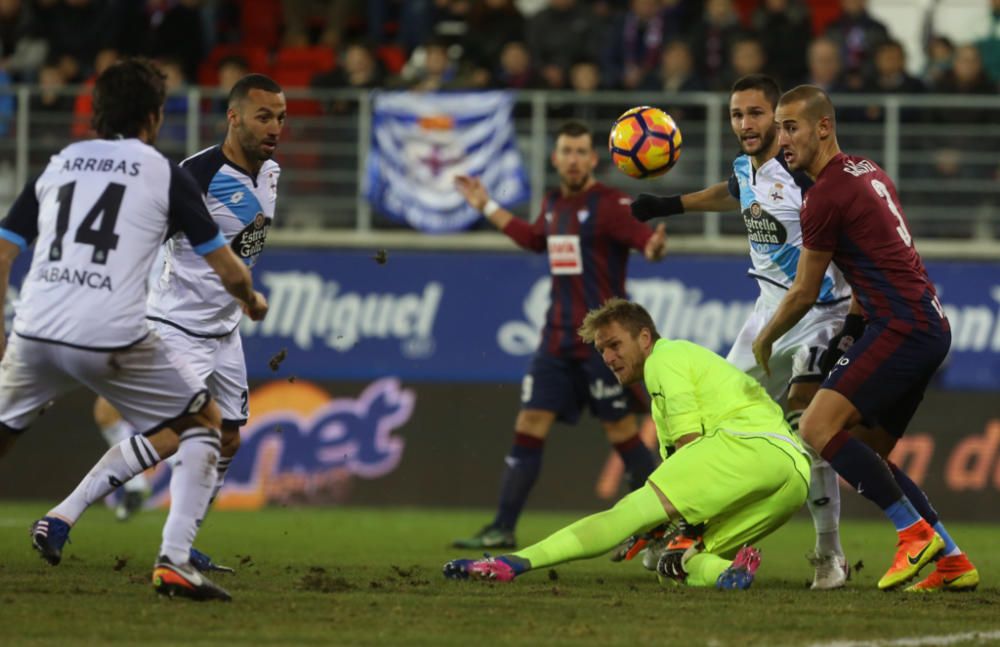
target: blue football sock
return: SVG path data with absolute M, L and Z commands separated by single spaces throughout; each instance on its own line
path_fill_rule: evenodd
M 944 526 L 940 521 L 937 512 L 930 503 L 926 494 L 907 474 L 891 461 L 888 462 L 889 466 L 896 481 L 900 486 L 906 496 L 924 519 L 932 526 L 945 543 L 943 555 L 953 555 L 961 552 L 957 545 L 947 532 Z
M 505 461 L 505 468 L 502 478 L 499 505 L 493 525 L 513 531 L 523 507 L 540 472 L 545 441 L 525 434 L 516 433 L 514 443 Z
M 613 445 L 623 462 L 629 479 L 630 491 L 633 491 L 644 485 L 648 477 L 656 469 L 656 463 L 652 453 L 641 440 L 638 434 L 625 441 Z
M 907 498 L 903 497 L 883 511 L 893 524 L 897 531 L 901 531 L 912 526 L 922 520 L 921 516 Z
M 874 503 L 889 516 L 888 509 L 905 498 L 902 490 L 894 478 L 888 466 L 871 448 L 852 436 L 846 430 L 842 430 L 827 443 L 821 452 L 822 456 L 844 480 L 854 487 L 860 494 Z M 897 510 L 899 515 L 904 515 L 905 509 L 913 510 L 913 521 L 907 525 L 920 520 L 920 516 L 908 501 L 902 513 Z

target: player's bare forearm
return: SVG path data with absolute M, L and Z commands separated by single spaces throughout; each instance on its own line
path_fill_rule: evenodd
M 498 230 L 503 231 L 505 228 L 511 221 L 514 217 L 514 215 L 505 209 L 500 208 L 489 215 L 485 216 Z
M 772 344 L 786 333 L 805 316 L 815 303 L 816 295 L 810 295 L 807 290 L 800 289 L 796 290 L 794 286 L 785 295 L 771 319 L 758 336 L 760 340 Z
M 721 182 L 703 190 L 682 195 L 681 200 L 685 212 L 717 212 L 734 211 L 738 209 L 739 203 L 729 192 L 727 182 Z
M 267 309 L 266 302 L 260 294 L 253 289 L 252 278 L 249 270 L 228 246 L 223 246 L 203 256 L 205 260 L 217 274 L 227 292 L 242 303 L 246 312 L 252 319 L 257 320 L 263 317 Z

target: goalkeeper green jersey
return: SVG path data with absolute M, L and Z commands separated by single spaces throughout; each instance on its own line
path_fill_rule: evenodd
M 710 350 L 688 341 L 659 339 L 644 365 L 644 381 L 651 398 L 651 414 L 656 426 L 662 455 L 666 458 L 666 449 L 674 446 L 678 439 L 690 433 L 707 434 L 722 430 L 745 433 L 778 434 L 792 439 L 796 447 L 801 447 L 785 421 L 782 409 L 755 380 Z

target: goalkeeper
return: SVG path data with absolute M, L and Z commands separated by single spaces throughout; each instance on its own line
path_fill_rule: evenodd
M 593 343 L 620 383 L 627 386 L 643 379 L 649 394 L 664 462 L 651 475 L 644 486 L 623 498 L 612 509 L 584 518 L 529 547 L 510 554 L 477 560 L 459 559 L 444 564 L 444 576 L 455 579 L 476 578 L 509 581 L 527 571 L 604 554 L 626 538 L 670 521 L 681 528 L 657 563 L 659 575 L 694 586 L 713 586 L 726 589 L 748 589 L 760 562 L 760 553 L 752 544 L 780 527 L 803 505 L 809 489 L 810 461 L 798 439 L 792 435 L 780 408 L 755 380 L 707 349 L 686 341 L 661 339 L 647 310 L 636 304 L 615 297 L 587 315 L 578 333 L 586 343 Z M 678 450 L 667 457 L 669 447 Z

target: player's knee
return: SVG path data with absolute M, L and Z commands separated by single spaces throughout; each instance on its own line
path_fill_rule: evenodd
M 827 420 L 823 419 L 812 411 L 807 409 L 800 420 L 799 425 L 799 432 L 802 439 L 812 447 L 817 453 L 821 452 L 829 440 L 838 431 L 832 427 Z
M 614 445 L 627 441 L 634 437 L 638 434 L 638 426 L 634 416 L 627 416 L 619 421 L 607 422 L 604 423 L 604 429 L 609 442 Z
M 554 414 L 544 411 L 522 410 L 519 414 L 515 423 L 515 432 L 537 438 L 542 439 L 546 438 L 554 420 Z
M 95 401 L 93 412 L 94 419 L 99 428 L 105 429 L 117 423 L 122 417 L 115 408 L 105 399 L 99 396 Z
M 217 430 L 221 429 L 222 421 L 221 411 L 218 406 L 213 400 L 209 400 L 201 410 L 189 417 L 189 423 L 183 429 L 197 426 Z

